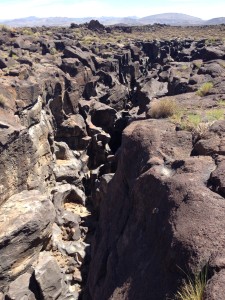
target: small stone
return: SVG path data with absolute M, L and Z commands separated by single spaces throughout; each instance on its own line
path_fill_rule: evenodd
M 77 268 L 75 268 L 73 276 L 74 280 L 81 283 L 82 281 L 82 276 L 80 270 Z

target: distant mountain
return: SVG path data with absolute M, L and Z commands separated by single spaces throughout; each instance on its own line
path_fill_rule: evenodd
M 134 16 L 130 17 L 125 17 L 121 18 L 115 17 L 92 17 L 76 18 L 58 17 L 40 18 L 33 16 L 25 18 L 9 20 L 0 20 L 0 23 L 3 24 L 14 27 L 39 26 L 68 26 L 72 23 L 82 24 L 88 22 L 93 19 L 97 19 L 101 23 L 105 25 L 124 24 L 122 25 L 132 26 L 145 25 L 157 23 L 171 25 L 178 25 L 182 26 L 193 25 L 213 25 L 225 23 L 225 17 L 216 18 L 209 20 L 205 21 L 199 18 L 184 14 L 178 13 L 166 13 L 162 14 L 159 14 L 147 16 L 142 18 L 138 18 Z
M 225 24 L 225 17 L 221 17 L 217 18 L 214 18 L 206 21 L 205 24 L 208 25 L 212 25 Z
M 127 25 L 131 25 L 132 27 L 132 25 L 139 26 L 137 25 L 142 25 L 141 21 L 140 23 L 138 18 L 124 17 L 126 18 L 121 18 L 120 21 L 120 23 L 123 23 Z
M 26 17 L 28 18 L 23 18 L 10 20 L 6 20 L 0 23 L 10 26 L 15 27 L 38 26 L 44 26 L 42 25 L 49 26 L 65 26 L 70 25 L 70 23 L 78 21 L 74 18 L 54 17 L 45 18 L 31 17 Z M 85 22 L 83 18 L 81 22 Z
M 149 16 L 142 18 L 141 17 L 138 21 L 145 25 L 150 24 L 158 23 L 172 25 L 183 25 L 181 26 L 188 25 L 198 25 L 203 23 L 203 20 L 199 18 L 184 14 L 178 13 L 165 13 L 163 14 L 158 14 Z
M 0 20 L 0 23 L 3 24 L 14 27 L 33 26 L 67 26 L 71 24 L 72 22 L 75 23 L 80 24 L 88 22 L 93 19 L 98 19 L 102 24 L 107 25 L 111 25 L 119 23 L 124 23 L 127 25 L 141 25 L 141 23 L 138 23 L 137 18 L 133 17 L 117 18 L 119 17 L 101 17 L 97 18 L 93 17 L 78 18 L 56 17 L 42 18 L 32 17 L 29 17 L 25 18 L 9 20 Z

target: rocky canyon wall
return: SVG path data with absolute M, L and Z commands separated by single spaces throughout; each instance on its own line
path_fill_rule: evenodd
M 187 272 L 194 274 L 207 265 L 210 270 L 205 291 L 205 300 L 224 299 L 224 210 L 224 141 L 225 47 L 222 41 L 212 42 L 190 39 L 146 42 L 133 40 L 128 44 L 117 43 L 99 44 L 85 46 L 79 43 L 74 28 L 32 28 L 30 34 L 21 30 L 2 31 L 0 35 L 0 281 L 0 299 L 91 299 L 95 300 L 116 299 L 173 299 Z M 151 104 L 155 101 L 165 101 L 176 102 L 183 114 L 181 119 L 155 119 L 151 113 Z M 188 125 L 190 115 L 200 116 L 201 120 L 194 128 Z M 210 81 L 211 87 L 205 94 L 201 95 L 202 86 Z

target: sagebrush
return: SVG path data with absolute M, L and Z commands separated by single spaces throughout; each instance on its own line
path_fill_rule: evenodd
M 156 100 L 151 103 L 150 112 L 149 110 L 150 117 L 155 118 L 166 118 L 170 117 L 175 114 L 178 110 L 178 106 L 175 100 L 169 99 L 164 99 L 160 100 Z

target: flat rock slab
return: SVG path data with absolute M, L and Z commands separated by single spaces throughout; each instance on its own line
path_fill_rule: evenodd
M 0 208 L 0 286 L 2 289 L 9 280 L 14 280 L 16 277 L 29 268 L 36 259 L 45 242 L 49 239 L 52 229 L 52 225 L 55 218 L 55 210 L 53 205 L 49 198 L 36 190 L 24 191 L 9 198 Z

